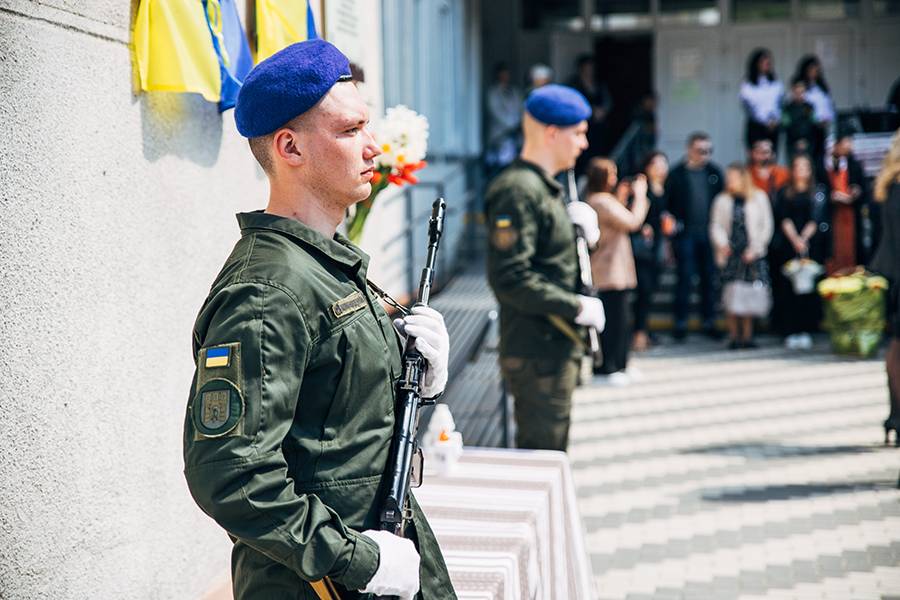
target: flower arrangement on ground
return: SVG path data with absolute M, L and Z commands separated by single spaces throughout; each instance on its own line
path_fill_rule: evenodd
M 382 152 L 375 160 L 375 172 L 371 182 L 372 188 L 369 198 L 357 204 L 348 224 L 347 235 L 352 242 L 358 243 L 361 238 L 363 228 L 379 193 L 390 185 L 416 184 L 418 180 L 414 173 L 426 166 L 425 157 L 427 149 L 428 130 L 429 126 L 426 118 L 403 105 L 398 105 L 387 110 L 384 118 L 373 124 L 373 135 Z
M 877 349 L 885 328 L 885 305 L 884 296 L 889 282 L 883 277 L 868 273 L 861 268 L 847 275 L 829 277 L 820 282 L 817 289 L 824 302 L 825 310 L 825 327 L 829 332 L 833 349 L 836 353 L 855 355 L 865 357 L 871 356 Z

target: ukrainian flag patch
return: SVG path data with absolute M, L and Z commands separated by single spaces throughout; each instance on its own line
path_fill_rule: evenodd
M 218 347 L 207 348 L 204 366 L 205 368 L 228 367 L 231 361 L 231 350 L 229 346 L 218 346 Z
M 495 222 L 495 228 L 504 228 L 512 226 L 512 220 L 510 216 L 506 215 L 497 215 Z

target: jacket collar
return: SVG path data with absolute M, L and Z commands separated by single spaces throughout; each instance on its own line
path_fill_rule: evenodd
M 514 162 L 518 166 L 529 169 L 536 173 L 547 187 L 549 191 L 555 195 L 561 193 L 563 189 L 561 184 L 549 176 L 541 167 L 536 164 L 518 157 L 517 157 Z
M 356 272 L 362 270 L 364 275 L 370 258 L 364 252 L 339 233 L 336 233 L 333 239 L 329 239 L 298 220 L 274 215 L 259 210 L 246 213 L 240 213 L 236 215 L 242 234 L 255 230 L 265 230 L 277 232 L 286 235 L 308 248 L 314 248 L 330 259 Z

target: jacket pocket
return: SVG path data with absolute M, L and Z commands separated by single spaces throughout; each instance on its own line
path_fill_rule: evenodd
M 360 478 L 295 484 L 295 491 L 299 494 L 307 494 L 314 495 L 339 515 L 344 525 L 360 531 L 367 529 L 377 528 L 379 491 L 380 485 L 383 475 L 379 474 Z

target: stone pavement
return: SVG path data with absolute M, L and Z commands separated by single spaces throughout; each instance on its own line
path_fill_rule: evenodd
M 746 600 L 794 598 L 857 600 L 900 599 L 900 493 L 897 489 L 900 449 L 884 447 L 881 424 L 887 413 L 887 395 L 883 361 L 842 359 L 831 355 L 823 339 L 811 353 L 787 352 L 773 342 L 755 351 L 726 352 L 717 344 L 696 342 L 662 348 L 632 359 L 644 380 L 624 388 L 590 385 L 576 391 L 570 452 L 599 598 L 606 600 L 681 599 Z

